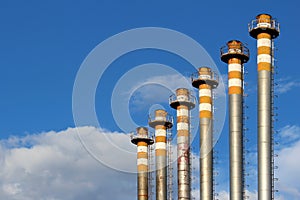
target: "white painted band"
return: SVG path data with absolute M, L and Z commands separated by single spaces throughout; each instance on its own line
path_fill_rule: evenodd
M 242 80 L 238 78 L 232 78 L 228 80 L 228 87 L 229 87 L 233 86 L 242 87 Z
M 271 63 L 271 55 L 267 54 L 258 54 L 257 57 L 257 63 L 263 62 L 270 63 Z
M 178 95 L 177 98 L 178 101 L 188 101 L 188 96 L 186 95 Z
M 234 71 L 238 71 L 241 72 L 242 70 L 242 65 L 237 63 L 231 63 L 233 64 L 229 64 L 228 67 L 228 72 Z
M 177 112 L 177 116 L 188 116 L 189 115 L 189 111 L 186 109 L 178 109 Z
M 166 130 L 164 129 L 155 129 L 155 136 L 165 136 L 166 138 Z
M 266 22 L 261 22 L 263 23 L 259 23 L 258 22 L 257 27 L 266 27 L 270 28 L 271 26 L 271 24 Z
M 213 110 L 210 108 L 212 107 L 210 103 L 200 103 L 199 106 L 199 111 L 205 111 L 203 110 L 209 111 Z
M 266 47 L 271 47 L 271 39 L 265 38 L 261 38 L 257 40 L 257 47 L 265 46 Z
M 201 79 L 211 79 L 211 76 L 209 75 L 199 75 L 198 78 Z
M 148 150 L 147 146 L 138 146 L 137 148 L 137 152 L 143 152 L 147 153 L 148 151 Z
M 181 136 L 177 137 L 177 144 L 183 143 L 187 143 L 188 141 L 188 137 L 184 136 Z
M 179 122 L 178 124 L 177 122 L 177 130 L 188 130 L 189 126 L 188 123 L 183 122 Z
M 137 161 L 137 165 L 144 165 L 148 166 L 148 159 L 144 158 L 138 158 Z
M 166 117 L 161 116 L 157 116 L 156 115 L 155 120 L 162 121 L 166 121 Z
M 211 97 L 212 95 L 211 90 L 209 89 L 200 89 L 199 92 L 199 97 L 203 96 L 207 96 Z
M 155 145 L 155 149 L 166 149 L 166 143 L 164 142 L 156 142 Z

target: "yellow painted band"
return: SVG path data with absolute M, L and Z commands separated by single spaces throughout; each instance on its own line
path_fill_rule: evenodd
M 155 154 L 157 156 L 166 156 L 166 150 L 162 149 L 156 149 Z
M 189 117 L 187 116 L 177 116 L 177 122 L 179 123 L 180 122 L 184 122 L 189 123 Z
M 143 141 L 139 141 L 137 144 L 137 146 L 147 146 L 147 143 Z
M 166 137 L 162 136 L 157 136 L 155 139 L 156 142 L 166 142 Z
M 233 86 L 229 87 L 228 91 L 229 89 L 229 94 L 242 94 L 242 88 L 238 86 Z
M 270 56 L 271 52 L 271 48 L 266 46 L 260 46 L 260 48 L 259 46 L 257 50 L 258 52 L 256 53 L 261 54 L 269 54 Z
M 199 89 L 212 89 L 210 88 L 212 87 L 207 84 L 201 84 L 199 87 Z
M 228 64 L 241 64 L 241 60 L 238 58 L 232 58 L 228 60 Z
M 147 160 L 148 156 L 148 153 L 144 152 L 138 152 L 137 157 L 138 158 L 146 158 Z
M 148 170 L 148 166 L 146 165 L 141 165 L 143 164 L 139 165 L 138 164 L 137 169 L 140 173 L 141 172 L 145 171 L 146 173 Z
M 243 79 L 242 78 L 242 73 L 238 71 L 232 71 L 228 72 L 228 79 L 235 78 Z
M 212 117 L 212 113 L 210 111 L 204 110 L 205 111 L 200 111 L 199 117 L 202 118 L 211 118 Z
M 266 39 L 271 39 L 271 35 L 268 33 L 260 33 L 259 35 L 258 33 L 257 39 L 268 38 Z
M 260 62 L 259 64 L 258 62 L 258 71 L 264 70 L 271 71 L 271 64 L 269 63 L 264 62 Z
M 212 101 L 211 97 L 205 96 L 201 96 L 199 99 L 199 103 L 210 103 L 211 105 Z
M 270 15 L 266 14 L 260 14 L 257 18 L 257 19 L 259 23 L 264 22 L 270 23 L 271 19 Z
M 187 130 L 178 130 L 177 133 L 177 137 L 182 136 L 189 136 L 189 131 Z

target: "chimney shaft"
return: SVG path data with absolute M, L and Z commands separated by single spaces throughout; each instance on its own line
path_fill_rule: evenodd
M 131 141 L 132 143 L 137 145 L 137 160 L 138 186 L 138 200 L 148 200 L 148 145 L 152 145 L 153 144 L 153 140 L 152 139 L 148 137 L 148 129 L 145 127 L 138 127 L 136 130 L 136 135 L 132 137 Z
M 213 200 L 213 114 L 212 89 L 216 88 L 218 84 L 217 78 L 210 68 L 206 67 L 200 67 L 197 76 L 192 78 L 192 84 L 195 88 L 199 89 L 199 105 L 200 127 L 200 187 L 200 192 L 201 200 Z
M 156 166 L 156 200 L 166 200 L 167 198 L 167 129 L 170 129 L 172 126 L 172 121 L 170 117 L 166 111 L 160 109 L 155 111 L 155 114 L 153 119 L 150 115 L 149 122 L 149 126 L 155 129 L 155 144 Z
M 243 138 L 243 88 L 244 83 L 243 78 L 243 64 L 249 60 L 249 51 L 241 42 L 236 40 L 233 40 L 228 42 L 226 46 L 221 48 L 221 60 L 228 64 L 228 82 L 229 104 L 229 137 L 230 145 L 229 143 L 230 151 L 230 200 L 239 200 L 243 199 L 244 193 L 244 170 L 243 168 L 244 164 L 243 149 L 244 151 L 243 143 L 244 139 Z
M 271 115 L 273 98 L 272 93 L 273 68 L 272 41 L 271 40 L 279 36 L 279 23 L 268 14 L 259 14 L 249 25 L 249 32 L 251 36 L 257 40 L 257 52 L 258 88 L 258 116 L 257 120 L 258 132 L 258 200 L 270 200 L 274 198 L 273 183 L 273 166 L 272 159 L 273 153 L 272 124 L 272 119 Z
M 172 95 L 170 98 L 170 106 L 175 109 L 176 109 L 177 113 L 177 156 L 178 160 L 177 161 L 177 167 L 178 189 L 178 200 L 191 200 L 191 194 L 190 171 L 190 109 L 195 108 L 195 98 L 191 95 L 189 90 L 184 88 L 180 88 L 176 90 L 176 95 Z

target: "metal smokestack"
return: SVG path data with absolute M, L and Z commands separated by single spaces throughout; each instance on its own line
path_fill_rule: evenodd
M 243 145 L 243 88 L 244 83 L 243 78 L 243 64 L 249 60 L 249 50 L 241 42 L 236 40 L 232 40 L 227 43 L 227 46 L 221 48 L 221 60 L 228 64 L 228 82 L 229 104 L 229 119 L 230 161 L 230 200 L 239 200 L 243 199 L 244 185 L 244 171 L 243 166 L 244 162 L 243 153 L 244 148 Z
M 137 145 L 137 158 L 138 184 L 138 200 L 148 200 L 148 145 L 152 145 L 154 141 L 150 138 L 148 136 L 148 129 L 145 127 L 138 127 L 136 130 L 137 134 L 131 138 L 131 142 L 136 145 Z
M 160 109 L 155 111 L 155 115 L 153 118 L 149 115 L 149 126 L 155 129 L 155 144 L 156 166 L 156 200 L 166 200 L 167 198 L 167 148 L 166 150 L 167 142 L 167 129 L 171 128 L 173 124 L 172 119 L 165 110 Z
M 176 90 L 176 95 L 172 95 L 169 100 L 170 106 L 177 110 L 177 159 L 178 157 L 177 166 L 178 188 L 178 200 L 191 200 L 191 194 L 190 171 L 190 130 L 190 109 L 194 108 L 196 103 L 195 97 L 191 95 L 189 90 L 185 88 L 180 88 Z
M 273 183 L 273 165 L 272 161 L 273 151 L 272 147 L 273 143 L 272 136 L 272 118 L 271 114 L 272 108 L 272 91 L 273 69 L 272 40 L 279 36 L 279 24 L 271 15 L 265 14 L 259 14 L 249 25 L 249 31 L 250 35 L 257 40 L 258 56 L 257 54 L 258 86 L 258 200 L 270 200 L 274 198 Z
M 213 200 L 213 113 L 212 90 L 218 86 L 218 79 L 215 73 L 212 72 L 210 68 L 206 67 L 201 67 L 198 72 L 196 76 L 192 76 L 192 86 L 199 89 L 199 105 L 200 127 L 200 180 L 200 192 L 201 200 Z

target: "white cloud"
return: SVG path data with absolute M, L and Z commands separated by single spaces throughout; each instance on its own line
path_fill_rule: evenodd
M 143 88 L 139 90 L 136 93 L 133 99 L 133 105 L 138 106 L 142 106 L 151 103 L 161 103 L 168 102 L 169 96 L 174 93 L 176 89 L 181 88 L 187 88 L 191 90 L 193 95 L 197 97 L 198 95 L 198 91 L 192 87 L 190 77 L 186 77 L 181 75 L 175 74 L 170 74 L 172 75 L 155 76 L 145 80 L 143 83 L 137 84 L 138 86 L 143 85 Z M 215 98 L 220 98 L 224 99 L 226 95 L 225 90 L 225 86 L 227 75 L 221 75 L 219 81 L 219 86 L 214 90 Z M 126 92 L 131 94 L 137 90 L 135 86 Z
M 300 153 L 300 142 L 298 139 L 298 141 L 294 143 L 290 146 L 282 148 L 279 152 L 278 154 L 279 156 L 276 163 L 279 167 L 279 168 L 280 169 L 276 170 L 276 174 L 279 178 L 279 181 L 277 185 L 280 193 L 282 195 L 287 199 L 291 200 L 295 199 L 300 199 L 300 187 L 299 183 L 300 177 L 300 167 L 299 169 L 300 163 L 299 157 Z M 300 132 L 297 133 L 300 134 Z
M 148 79 L 145 81 L 151 83 L 151 82 L 156 83 L 158 83 L 162 85 L 168 86 L 168 88 L 174 91 L 175 89 L 183 87 L 192 85 L 190 83 L 190 79 L 189 77 L 185 77 L 181 75 L 177 74 L 170 74 L 172 75 L 155 76 Z
M 43 200 L 58 199 L 70 200 L 83 199 L 121 199 L 132 200 L 136 195 L 136 174 L 120 172 L 105 166 L 92 158 L 82 146 L 77 137 L 76 131 L 80 131 L 82 135 L 94 141 L 99 147 L 99 149 L 104 151 L 102 157 L 112 157 L 117 161 L 120 168 L 125 169 L 136 168 L 135 154 L 132 159 L 127 157 L 121 157 L 124 151 L 113 147 L 110 151 L 105 149 L 109 147 L 109 144 L 103 135 L 104 130 L 100 130 L 90 127 L 82 127 L 77 129 L 71 128 L 57 133 L 53 131 L 40 134 L 32 135 L 22 138 L 15 137 L 1 142 L 1 150 L 0 155 L 3 156 L 0 169 L 0 199 L 13 200 L 26 200 L 39 199 Z M 121 143 L 120 148 L 135 151 L 135 147 L 130 143 L 130 139 L 126 135 L 118 133 L 110 133 L 110 140 L 117 145 Z M 88 140 L 86 141 L 89 146 Z
M 194 189 L 193 191 L 192 189 L 191 195 L 192 199 L 199 199 L 200 195 L 200 189 Z
M 300 137 L 300 127 L 295 125 L 288 125 L 286 126 L 281 129 L 280 130 L 280 137 L 282 138 L 281 142 L 282 141 L 286 143 L 295 141 L 299 139 Z
M 296 200 L 300 199 L 300 187 L 299 183 L 300 177 L 300 159 L 298 159 L 300 152 L 300 127 L 296 125 L 287 125 L 280 129 L 279 135 L 280 139 L 280 148 L 276 152 L 279 156 L 275 160 L 276 164 L 279 168 L 275 172 L 275 177 L 279 178 L 279 182 L 275 182 L 275 189 L 279 191 L 279 193 L 275 192 L 275 200 Z M 254 200 L 257 199 L 256 183 L 257 181 L 257 155 L 256 148 L 254 148 L 247 154 L 246 161 L 250 163 L 246 168 L 247 172 L 250 176 L 246 177 L 246 182 L 249 186 L 247 193 L 250 200 Z M 219 188 L 219 195 L 218 199 L 221 200 L 229 199 L 228 195 L 229 195 L 228 191 L 224 188 L 228 187 L 229 182 L 228 181 L 224 182 L 221 182 L 221 186 L 218 186 L 217 189 Z M 222 174 L 226 173 L 221 167 L 219 170 Z
M 275 89 L 275 94 L 281 94 L 286 93 L 294 89 L 295 88 L 300 87 L 300 80 L 293 80 L 290 78 L 278 78 L 280 79 L 275 79 L 275 84 L 276 82 Z M 250 80 L 246 80 L 245 85 L 245 90 L 246 94 L 250 94 L 257 93 L 257 82 L 254 82 Z
M 23 200 L 40 199 L 44 200 L 57 199 L 62 199 L 67 200 L 72 199 L 121 199 L 130 200 L 136 198 L 136 174 L 132 173 L 125 173 L 117 170 L 128 171 L 135 171 L 136 167 L 136 147 L 131 144 L 128 136 L 120 133 L 112 133 L 91 127 L 82 127 L 77 129 L 73 128 L 58 132 L 51 131 L 45 133 L 30 135 L 21 138 L 17 137 L 12 137 L 6 140 L 0 141 L 0 153 L 1 157 L 0 164 L 0 199 L 13 200 Z M 300 153 L 300 143 L 299 138 L 294 143 L 279 150 L 279 157 L 276 162 L 279 167 L 276 174 L 279 178 L 279 182 L 277 188 L 280 192 L 277 200 L 289 199 L 287 200 L 300 199 L 300 187 L 299 183 L 300 175 L 300 162 L 297 158 Z M 199 158 L 196 154 L 191 156 L 196 158 L 193 162 L 194 167 L 193 196 L 197 199 L 199 196 Z M 298 126 L 287 126 L 282 129 L 280 135 L 284 138 L 294 137 L 300 130 Z M 99 159 L 103 162 L 112 166 L 112 168 L 105 166 L 91 156 L 82 146 L 77 136 L 78 131 L 91 152 Z M 228 191 L 220 187 L 218 200 L 228 200 Z M 257 198 L 257 192 L 250 189 L 246 194 L 253 200 Z M 174 179 L 176 179 L 176 161 L 174 163 Z M 176 197 L 176 180 L 174 180 L 174 194 Z M 173 149 L 176 156 L 176 145 Z
M 220 191 L 218 194 L 218 199 L 221 200 L 229 200 L 229 193 L 228 192 L 223 190 L 224 191 Z
M 188 77 L 185 77 L 181 75 L 175 74 L 170 74 L 172 75 L 157 76 L 151 77 L 145 80 L 145 82 L 136 85 L 143 85 L 143 87 L 137 91 L 135 95 L 132 102 L 135 107 L 144 107 L 151 103 L 163 103 L 168 102 L 170 95 L 173 94 L 176 89 L 179 88 L 186 87 L 184 88 L 191 87 L 191 85 Z M 134 91 L 136 91 L 136 87 L 133 87 L 127 92 L 131 94 Z
M 219 98 L 222 102 L 223 101 L 225 100 L 228 86 L 228 75 L 226 74 L 220 74 L 219 77 L 219 84 L 217 88 L 213 91 L 215 96 L 215 100 L 219 100 Z
M 247 196 L 249 200 L 257 200 L 258 198 L 258 196 L 257 191 L 252 191 L 246 190 L 246 196 Z
M 298 80 L 291 80 L 291 78 L 281 78 L 283 79 L 279 79 L 275 82 L 277 82 L 277 87 L 276 85 L 275 91 L 276 93 L 281 94 L 285 93 L 297 87 L 300 87 L 300 81 Z

